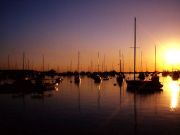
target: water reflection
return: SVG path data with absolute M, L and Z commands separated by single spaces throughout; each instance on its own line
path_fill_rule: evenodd
M 102 83 L 96 83 L 97 87 L 98 96 L 97 97 L 97 106 L 99 110 L 101 107 L 101 91 Z
M 136 98 L 136 91 L 134 94 L 134 134 L 136 135 L 137 133 L 137 125 L 138 127 L 137 120 L 137 111 Z
M 101 90 L 102 84 L 103 83 L 95 83 L 95 85 L 96 85 L 98 90 Z
M 80 89 L 81 85 L 81 81 L 77 81 L 79 82 L 74 82 L 77 87 L 77 96 L 78 110 L 80 114 L 81 112 L 81 93 Z
M 119 86 L 120 90 L 119 88 L 119 94 L 120 92 L 119 97 L 120 106 L 121 108 L 121 104 L 122 100 L 121 102 L 122 98 L 122 87 L 125 85 L 122 85 L 124 82 L 119 83 L 117 82 Z M 124 88 L 123 87 L 123 89 L 124 89 Z
M 163 79 L 164 87 L 167 97 L 168 100 L 169 98 L 168 104 L 169 104 L 168 108 L 169 106 L 170 111 L 175 111 L 177 109 L 178 105 L 179 96 L 180 92 L 179 94 L 180 89 L 179 86 L 179 82 L 177 81 L 172 80 L 172 79 L 169 75 L 167 78 L 166 77 L 164 81 Z
M 77 87 L 80 88 L 81 84 L 81 81 L 77 82 L 74 82 Z
M 56 83 L 54 89 L 56 90 L 54 91 L 59 91 L 59 83 Z
M 47 129 L 47 135 L 55 134 L 55 131 L 61 134 L 94 134 L 133 134 L 143 135 L 147 133 L 155 135 L 166 134 L 167 130 L 174 134 L 179 134 L 180 110 L 177 109 L 179 100 L 179 86 L 177 81 L 172 81 L 170 77 L 163 78 L 161 77 L 164 87 L 163 88 L 163 92 L 143 95 L 135 92 L 128 92 L 126 89 L 126 81 L 119 85 L 114 85 L 115 78 L 103 82 L 98 84 L 94 82 L 91 78 L 86 77 L 82 78 L 82 83 L 75 83 L 69 78 L 64 78 L 64 81 L 56 87 L 60 90 L 58 91 L 46 91 L 43 93 L 36 93 L 25 95 L 13 95 L 22 97 L 14 100 L 8 94 L 0 94 L 1 117 L 0 126 L 0 130 L 5 131 L 6 128 L 21 130 L 22 129 L 30 133 L 28 134 L 43 134 L 42 131 Z M 170 107 L 176 113 L 169 113 Z M 11 120 L 11 115 L 13 114 L 14 121 Z M 28 130 L 24 125 L 29 126 Z M 7 127 L 8 124 L 12 124 L 11 125 Z
M 57 87 L 55 87 L 55 91 L 59 91 L 59 88 Z
M 78 87 L 78 99 L 77 97 L 78 101 L 78 109 L 80 113 L 81 111 L 81 98 L 80 87 Z
M 170 81 L 169 84 L 168 84 L 171 96 L 170 108 L 172 112 L 173 111 L 177 108 L 178 104 L 179 92 L 179 86 L 177 81 Z

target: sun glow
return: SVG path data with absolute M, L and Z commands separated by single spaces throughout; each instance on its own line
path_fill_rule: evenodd
M 175 49 L 171 49 L 167 51 L 165 55 L 165 57 L 167 64 L 179 64 L 180 62 L 180 50 Z

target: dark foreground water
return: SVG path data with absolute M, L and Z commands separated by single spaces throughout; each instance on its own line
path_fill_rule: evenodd
M 70 82 L 71 78 L 65 78 L 56 91 L 49 91 L 40 96 L 30 94 L 28 95 L 4 94 L 0 94 L 0 134 L 5 135 L 46 135 L 53 135 L 57 134 L 61 135 L 70 134 L 74 135 L 77 134 L 85 135 L 89 134 L 92 135 L 96 134 L 101 135 L 123 135 L 127 134 L 132 135 L 142 135 L 146 134 L 153 135 L 180 135 L 180 96 L 179 81 L 172 81 L 170 77 L 160 78 L 162 83 L 164 84 L 163 88 L 163 92 L 143 95 L 131 93 L 126 90 L 126 83 L 124 82 L 122 86 L 113 86 L 117 79 L 113 78 L 108 81 L 104 81 L 100 84 L 95 84 L 91 78 L 83 77 L 80 86 Z

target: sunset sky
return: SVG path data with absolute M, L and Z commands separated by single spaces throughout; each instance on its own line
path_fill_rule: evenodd
M 143 70 L 154 70 L 154 47 L 157 46 L 157 66 L 158 70 L 169 69 L 180 69 L 180 47 L 180 0 L 25 0 L 2 0 L 0 4 L 0 14 L 1 18 L 0 25 L 0 68 L 3 69 L 8 67 L 8 54 L 9 56 L 10 68 L 22 68 L 22 54 L 25 53 L 26 57 L 26 64 L 28 60 L 30 68 L 41 70 L 42 68 L 42 57 L 44 54 L 45 62 L 45 69 L 52 68 L 57 69 L 58 66 L 60 71 L 65 71 L 70 69 L 71 60 L 73 71 L 77 69 L 78 50 L 80 53 L 80 64 L 81 70 L 87 70 L 91 67 L 95 70 L 97 70 L 98 56 L 98 51 L 100 55 L 100 65 L 101 67 L 105 57 L 105 63 L 107 70 L 119 70 L 119 48 L 123 54 L 125 71 L 133 71 L 132 67 L 133 61 L 133 49 L 129 48 L 133 46 L 134 36 L 134 17 L 137 17 L 137 46 L 139 47 L 137 50 L 137 70 L 140 70 L 140 57 L 142 51 L 142 60 Z

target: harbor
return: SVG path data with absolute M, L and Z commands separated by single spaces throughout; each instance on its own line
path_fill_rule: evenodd
M 32 0 L 28 1 L 18 0 L 2 0 L 0 6 L 1 11 L 0 34 L 0 135 L 180 135 L 180 28 L 179 30 L 180 22 L 180 0 L 87 0 Z
M 152 134 L 156 135 L 161 134 L 179 134 L 179 112 L 180 114 L 179 103 L 179 80 L 174 82 L 170 76 L 164 77 L 160 74 L 160 81 L 163 85 L 163 91 L 156 92 L 147 94 L 129 91 L 127 89 L 127 85 L 125 81 L 122 82 L 122 86 L 113 84 L 117 83 L 116 77 L 111 76 L 109 80 L 104 80 L 100 83 L 95 83 L 93 79 L 87 76 L 81 76 L 81 83 L 78 84 L 73 81 L 73 76 L 69 77 L 67 76 L 63 77 L 63 81 L 57 87 L 55 90 L 45 91 L 40 96 L 34 93 L 26 93 L 22 94 L 12 93 L 0 93 L 1 115 L 0 129 L 2 134 L 42 134 L 47 135 L 59 133 L 60 134 L 133 134 L 131 135 L 138 134 L 142 135 L 145 134 Z M 126 77 L 133 77 L 133 74 L 125 74 Z

